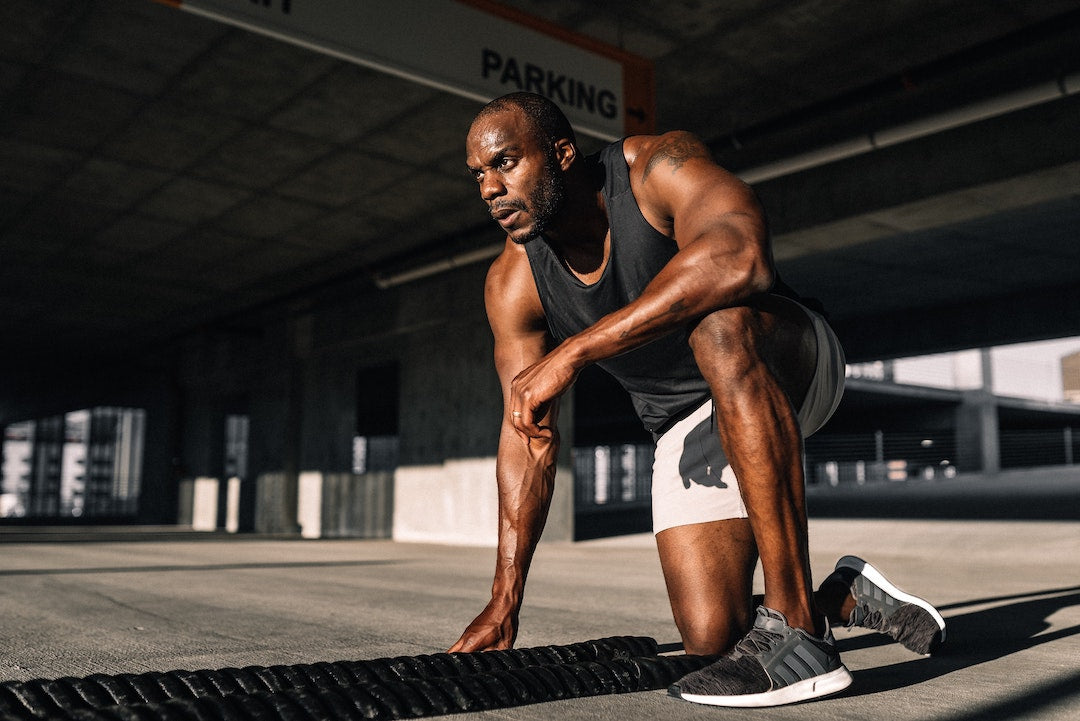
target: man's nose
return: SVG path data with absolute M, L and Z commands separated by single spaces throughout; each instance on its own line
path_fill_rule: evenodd
M 505 194 L 506 190 L 500 179 L 491 173 L 485 173 L 482 178 L 480 185 L 480 190 L 481 196 L 485 201 L 490 202 L 500 196 Z

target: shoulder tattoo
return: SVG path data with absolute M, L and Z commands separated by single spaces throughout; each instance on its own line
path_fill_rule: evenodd
M 642 182 L 646 181 L 649 175 L 654 169 L 662 164 L 666 164 L 671 167 L 671 172 L 674 173 L 681 169 L 689 159 L 704 156 L 704 150 L 698 140 L 689 134 L 677 134 L 664 138 L 654 150 L 646 165 L 642 175 Z

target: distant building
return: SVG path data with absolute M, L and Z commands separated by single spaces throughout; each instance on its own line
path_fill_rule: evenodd
M 1080 351 L 1072 354 L 1062 357 L 1061 361 L 1062 379 L 1065 400 L 1069 402 L 1080 403 Z

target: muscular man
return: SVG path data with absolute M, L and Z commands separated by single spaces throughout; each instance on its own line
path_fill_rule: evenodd
M 550 503 L 559 438 L 556 427 L 559 399 L 587 364 L 600 364 L 629 391 L 641 420 L 657 440 L 653 478 L 654 532 L 675 621 L 688 654 L 726 654 L 671 688 L 681 698 L 720 705 L 776 705 L 838 692 L 852 681 L 835 648 L 827 618 L 876 627 L 923 654 L 944 637 L 944 622 L 931 605 L 890 585 L 876 569 L 853 557 L 845 557 L 815 595 L 810 580 L 801 439 L 821 427 L 837 407 L 843 387 L 844 359 L 838 342 L 821 316 L 804 308 L 775 275 L 764 215 L 750 188 L 713 162 L 702 142 L 685 132 L 629 137 L 590 157 L 579 155 L 573 130 L 555 105 L 541 96 L 517 92 L 490 102 L 475 118 L 467 138 L 467 164 L 493 217 L 507 233 L 506 246 L 489 271 L 484 293 L 505 405 L 496 469 L 499 498 L 498 559 L 491 600 L 450 651 L 505 649 L 515 641 L 524 584 Z M 760 556 L 765 582 L 764 599 L 755 610 L 751 599 L 752 575 Z

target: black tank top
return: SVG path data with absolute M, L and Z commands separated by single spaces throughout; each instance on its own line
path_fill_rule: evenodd
M 617 141 L 600 152 L 598 159 L 606 174 L 602 191 L 607 210 L 610 232 L 610 256 L 600 279 L 594 284 L 585 284 L 573 275 L 543 237 L 525 245 L 550 331 L 559 342 L 591 326 L 604 316 L 623 307 L 641 295 L 646 286 L 668 262 L 678 249 L 675 241 L 654 229 L 643 217 L 630 188 L 629 171 L 623 152 L 623 141 Z M 688 344 L 689 329 L 683 328 L 627 353 L 597 363 L 629 392 L 638 415 L 647 430 L 654 433 L 661 431 L 672 421 L 701 404 L 711 392 L 697 367 Z

